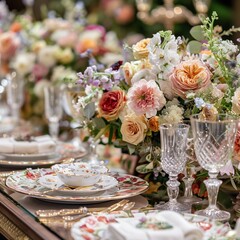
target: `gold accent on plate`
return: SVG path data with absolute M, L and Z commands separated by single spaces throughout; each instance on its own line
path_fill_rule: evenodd
M 0 214 L 0 231 L 7 239 L 14 240 L 30 240 L 30 238 L 26 235 L 13 223 L 4 215 L 1 212 Z

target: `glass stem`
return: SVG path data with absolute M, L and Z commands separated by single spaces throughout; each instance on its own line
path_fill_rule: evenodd
M 206 180 L 204 180 L 204 182 L 207 188 L 208 194 L 208 198 L 209 204 L 208 209 L 218 209 L 216 205 L 217 201 L 217 199 L 219 188 L 222 183 L 222 181 L 217 179 L 217 173 L 209 173 L 210 178 Z
M 55 140 L 59 139 L 58 138 L 59 132 L 59 122 L 57 121 L 50 121 L 49 124 L 49 132 L 51 137 Z
M 167 184 L 167 191 L 169 198 L 169 202 L 170 204 L 174 204 L 178 201 L 175 199 L 177 199 L 179 192 L 179 186 L 180 184 L 177 179 L 177 175 L 171 175 L 170 173 L 169 178 L 169 179 L 166 184 Z
M 189 178 L 183 178 L 183 181 L 185 185 L 184 197 L 189 198 L 191 198 L 193 195 L 192 190 L 192 186 L 194 179 L 195 178 L 191 178 L 191 177 Z
M 98 162 L 97 149 L 97 145 L 93 137 L 90 137 L 89 141 L 90 143 L 90 154 L 89 152 L 90 156 L 90 163 L 93 164 L 99 163 Z
M 17 124 L 19 123 L 20 115 L 20 109 L 17 107 L 13 107 L 11 110 L 12 116 Z

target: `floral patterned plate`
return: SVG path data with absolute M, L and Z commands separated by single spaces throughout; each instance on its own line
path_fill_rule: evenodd
M 64 196 L 60 194 L 54 190 L 50 190 L 44 186 L 42 186 L 39 182 L 40 177 L 53 174 L 53 171 L 50 169 L 27 169 L 27 170 L 16 172 L 9 176 L 6 180 L 6 186 L 14 191 L 29 195 L 31 197 L 41 199 L 47 201 L 58 203 L 77 204 L 83 203 L 87 204 L 121 199 L 127 198 L 139 195 L 144 192 L 148 189 L 148 183 L 144 180 L 138 177 L 126 174 L 112 173 L 108 173 L 118 181 L 118 185 L 117 186 L 102 192 L 100 192 L 90 196 Z
M 100 181 L 93 185 L 89 186 L 72 188 L 69 187 L 64 185 L 64 184 L 55 173 L 45 175 L 39 178 L 38 182 L 43 186 L 56 191 L 57 192 L 62 195 L 67 195 L 71 196 L 72 195 L 76 195 L 95 194 L 112 188 L 118 185 L 118 181 L 113 177 L 105 175 L 102 175 Z
M 131 221 L 128 214 L 122 211 L 115 214 L 107 215 L 103 215 L 91 216 L 82 219 L 78 222 L 74 224 L 71 230 L 71 234 L 74 240 L 98 240 L 102 239 L 104 232 L 107 228 L 109 224 L 118 222 L 118 218 L 129 218 L 126 220 Z M 227 240 L 226 235 L 230 229 L 229 224 L 225 224 L 218 222 L 211 221 L 210 219 L 204 217 L 191 214 L 184 214 L 184 218 L 190 222 L 197 225 L 199 227 L 204 231 L 204 236 L 202 240 Z M 145 222 L 144 228 L 152 228 L 160 230 L 163 229 L 169 229 L 173 227 L 164 221 L 160 225 L 158 221 L 154 224 L 152 220 L 148 225 Z M 136 209 L 130 212 L 134 218 L 133 220 L 136 224 L 138 220 L 139 222 L 138 227 L 144 223 L 141 220 L 149 213 L 138 212 Z M 152 210 L 149 214 L 154 217 L 154 212 Z M 157 213 L 160 211 L 154 211 Z

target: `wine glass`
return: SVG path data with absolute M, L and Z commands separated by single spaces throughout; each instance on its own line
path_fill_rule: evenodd
M 24 79 L 18 74 L 14 71 L 11 72 L 11 73 L 7 75 L 8 82 L 7 87 L 7 102 L 10 107 L 11 114 L 16 124 L 18 124 L 20 119 L 20 109 L 22 106 L 24 102 Z
M 89 120 L 85 115 L 84 108 L 81 106 L 79 104 L 77 108 L 76 105 L 80 97 L 86 96 L 85 90 L 80 87 L 76 86 L 74 87 L 68 87 L 65 92 L 66 96 L 65 94 L 68 103 L 68 107 L 67 111 L 72 115 L 73 119 L 80 124 L 82 128 L 87 128 L 89 121 Z M 88 141 L 89 145 L 89 150 L 87 155 L 80 160 L 82 161 L 86 161 L 91 164 L 98 164 L 100 163 L 98 154 L 97 153 L 97 144 L 93 137 L 89 133 L 89 137 Z M 83 145 L 83 150 L 85 151 L 84 147 Z
M 78 101 L 78 97 L 84 95 L 82 94 L 86 94 L 80 88 L 76 86 L 69 85 L 65 87 L 64 86 L 63 105 L 64 109 L 67 114 L 73 118 L 74 122 L 71 126 L 74 128 L 75 132 L 75 136 L 72 141 L 73 145 L 76 146 L 79 151 L 84 152 L 86 151 L 85 146 L 84 146 L 80 136 L 81 134 L 81 129 L 84 118 L 83 117 L 77 110 L 74 106 L 77 102 Z
M 186 153 L 187 160 L 186 165 L 183 172 L 184 176 L 182 180 L 183 180 L 184 184 L 184 196 L 178 198 L 178 201 L 182 203 L 191 203 L 189 204 L 198 203 L 202 201 L 202 199 L 201 198 L 194 196 L 193 195 L 192 189 L 192 185 L 195 179 L 193 176 L 196 174 L 198 168 L 200 168 L 199 165 L 197 166 L 196 156 L 195 154 L 194 147 L 194 143 L 193 139 L 192 130 L 190 123 L 190 120 L 185 120 L 184 123 L 189 125 L 190 128 L 189 129 L 187 140 L 187 144 Z
M 60 87 L 56 86 L 46 86 L 44 89 L 45 110 L 45 115 L 48 120 L 49 124 L 49 132 L 51 137 L 56 140 L 58 139 L 59 131 L 59 122 L 62 117 L 63 112 L 62 107 L 62 90 Z
M 225 114 L 221 114 L 217 116 L 216 121 L 204 120 L 201 114 L 191 116 L 191 122 L 194 140 L 194 146 L 197 159 L 199 163 L 203 168 L 207 170 L 210 178 L 204 181 L 207 188 L 209 205 L 206 209 L 195 212 L 197 214 L 209 217 L 209 218 L 221 221 L 230 219 L 230 212 L 220 210 L 216 205 L 219 188 L 222 182 L 222 181 L 217 179 L 218 174 L 220 170 L 227 162 L 231 156 L 234 144 L 238 121 L 237 119 L 229 115 Z
M 161 150 L 161 162 L 162 168 L 165 172 L 169 174 L 169 179 L 167 182 L 167 192 L 169 197 L 169 201 L 162 205 L 157 205 L 156 208 L 163 210 L 171 210 L 179 212 L 187 211 L 191 210 L 189 204 L 183 204 L 178 202 L 177 199 L 179 192 L 179 188 L 180 182 L 176 179 L 178 178 L 178 174 L 182 172 L 185 166 L 186 162 L 186 154 L 187 138 L 189 129 L 189 125 L 182 123 L 177 124 L 164 124 L 160 125 Z

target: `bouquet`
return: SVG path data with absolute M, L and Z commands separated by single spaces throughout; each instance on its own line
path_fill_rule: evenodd
M 214 119 L 218 113 L 240 114 L 240 90 L 239 86 L 240 56 L 238 46 L 225 37 L 240 29 L 232 28 L 224 32 L 220 26 L 215 26 L 215 21 L 219 18 L 214 11 L 211 18 L 204 19 L 201 26 L 196 26 L 190 31 L 195 40 L 189 42 L 182 37 L 177 37 L 170 31 L 161 31 L 154 34 L 152 38 L 143 39 L 131 47 L 127 47 L 128 55 L 130 50 L 133 57 L 130 61 L 116 63 L 103 71 L 99 71 L 96 65 L 88 66 L 85 71 L 78 73 L 78 79 L 76 83 L 85 90 L 85 96 L 80 96 L 75 105 L 76 110 L 87 119 L 86 124 L 91 134 L 104 143 L 113 144 L 124 149 L 128 149 L 129 153 L 137 153 L 140 157 L 139 165 L 136 170 L 148 179 L 166 178 L 166 174 L 162 171 L 160 161 L 159 124 L 168 123 L 177 123 L 189 118 L 191 114 L 200 113 L 204 119 Z M 236 141 L 235 151 L 233 159 L 238 159 L 239 151 L 239 135 Z M 152 185 L 152 189 L 156 192 L 161 186 L 161 182 Z

